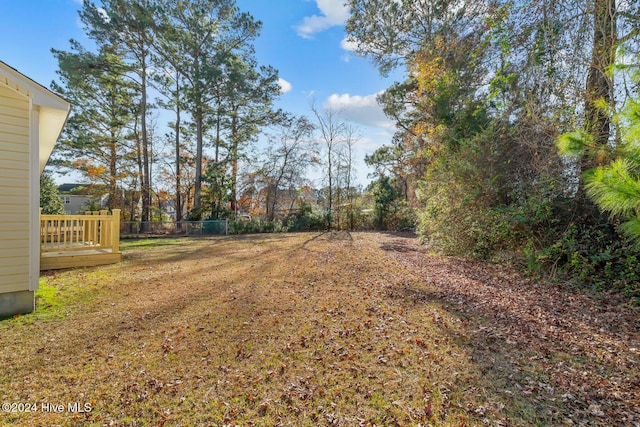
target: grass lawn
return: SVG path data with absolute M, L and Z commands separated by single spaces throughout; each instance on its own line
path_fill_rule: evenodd
M 340 426 L 609 425 L 640 425 L 638 338 L 638 313 L 632 308 L 603 308 L 603 301 L 576 295 L 551 285 L 539 286 L 503 268 L 432 256 L 409 237 L 372 233 L 297 233 L 186 239 L 124 240 L 124 261 L 118 265 L 44 273 L 36 313 L 0 321 L 0 400 L 15 404 L 0 411 L 0 425 L 35 426 L 217 426 L 336 425 Z

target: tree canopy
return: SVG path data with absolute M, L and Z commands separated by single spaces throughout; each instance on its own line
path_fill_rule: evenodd
M 444 1 L 378 1 L 350 0 L 351 16 L 347 25 L 349 41 L 374 62 L 384 75 L 395 69 L 404 69 L 408 78 L 391 86 L 379 98 L 387 115 L 396 122 L 397 132 L 393 141 L 367 157 L 379 181 L 375 189 L 390 195 L 389 184 L 404 192 L 412 209 L 418 212 L 420 233 L 443 251 L 492 259 L 510 253 L 535 272 L 549 267 L 554 274 L 563 273 L 600 286 L 614 287 L 629 279 L 620 274 L 629 261 L 631 243 L 618 235 L 635 236 L 638 202 L 634 129 L 640 118 L 630 112 L 638 95 L 638 80 L 631 76 L 637 72 L 640 32 L 637 2 L 600 0 L 500 2 Z M 556 148 L 575 154 L 571 157 L 562 156 Z M 640 278 L 637 266 L 632 274 Z M 619 217 L 625 221 L 617 228 Z M 599 271 L 591 276 L 583 272 Z

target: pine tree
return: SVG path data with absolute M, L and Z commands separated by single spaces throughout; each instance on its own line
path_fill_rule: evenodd
M 123 203 L 121 193 L 118 188 L 122 180 L 130 173 L 127 159 L 131 157 L 132 144 L 130 128 L 136 111 L 135 90 L 131 82 L 123 77 L 127 73 L 128 67 L 122 60 L 122 51 L 116 46 L 107 44 L 100 46 L 98 53 L 87 52 L 78 42 L 71 40 L 71 51 L 51 50 L 59 63 L 59 82 L 52 85 L 55 91 L 71 101 L 74 106 L 62 137 L 58 143 L 52 156 L 52 164 L 81 172 L 91 181 L 106 185 L 109 190 L 109 208 L 121 208 Z
M 51 214 L 60 215 L 65 214 L 64 204 L 59 194 L 58 189 L 52 177 L 47 172 L 43 172 L 40 177 L 40 206 L 42 214 Z
M 595 159 L 594 163 L 598 163 L 602 165 L 584 172 L 583 178 L 586 195 L 597 204 L 601 210 L 622 220 L 620 228 L 623 233 L 640 244 L 640 98 L 629 101 L 620 114 L 614 117 L 614 122 L 619 123 L 621 141 L 614 152 L 610 146 L 605 146 L 595 141 L 591 133 L 582 130 L 569 133 L 561 136 L 558 141 L 558 147 L 561 153 L 567 156 L 575 158 L 588 158 Z M 604 162 L 606 158 L 611 159 L 608 163 Z

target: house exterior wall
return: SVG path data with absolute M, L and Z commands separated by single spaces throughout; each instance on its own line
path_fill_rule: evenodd
M 0 83 L 0 316 L 33 311 L 33 290 L 30 240 L 32 232 L 30 225 L 33 215 L 32 203 L 33 191 L 31 187 L 33 172 L 30 166 L 33 155 L 31 147 L 32 132 L 31 127 L 32 119 L 30 98 Z
M 91 202 L 91 198 L 87 196 L 73 195 L 60 195 L 64 205 L 65 213 L 70 214 L 77 214 L 86 209 L 86 208 Z

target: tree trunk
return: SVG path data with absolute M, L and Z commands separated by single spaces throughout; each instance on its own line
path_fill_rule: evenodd
M 609 108 L 597 105 L 603 102 L 610 106 L 614 102 L 613 91 L 613 82 L 610 72 L 615 60 L 615 47 L 617 39 L 615 16 L 616 12 L 615 0 L 593 0 L 593 20 L 594 28 L 591 61 L 586 81 L 585 100 L 585 128 L 592 137 L 595 146 L 604 146 L 608 144 L 611 132 L 611 118 Z M 586 195 L 583 183 L 581 179 L 576 199 L 576 206 L 577 212 L 583 215 L 585 221 L 597 221 L 600 215 L 596 205 Z M 602 156 L 583 156 L 580 166 L 581 173 L 604 163 L 606 159 Z
M 235 107 L 232 113 L 231 132 L 231 159 L 232 163 L 231 190 L 231 209 L 237 216 L 237 186 L 238 164 L 238 137 L 239 139 L 238 130 L 238 120 L 237 116 L 239 108 Z
M 598 107 L 597 103 L 603 101 L 610 105 L 614 102 L 613 95 L 613 82 L 610 72 L 615 60 L 615 48 L 617 37 L 615 17 L 616 11 L 615 0 L 594 0 L 594 29 L 592 53 L 592 57 L 586 83 L 585 121 L 587 130 L 593 137 L 594 143 L 600 145 L 608 144 L 611 128 L 611 121 L 610 112 L 603 108 Z M 587 164 L 582 166 L 591 167 L 595 166 L 600 162 L 596 158 L 596 164 Z
M 202 106 L 198 105 L 195 119 L 196 123 L 196 149 L 195 174 L 194 197 L 194 205 L 193 210 L 198 211 L 201 206 L 201 196 L 202 174 L 203 146 L 203 115 Z
M 328 152 L 328 200 L 327 223 L 327 229 L 331 231 L 332 225 L 332 215 L 333 211 L 332 207 L 333 197 L 333 184 L 332 177 L 333 179 L 332 170 L 332 152 L 331 145 L 329 145 Z
M 179 98 L 180 94 L 180 86 L 179 77 L 177 74 L 176 79 L 176 112 L 175 135 L 175 151 L 176 173 L 176 185 L 175 189 L 176 193 L 176 225 L 178 230 L 181 230 L 182 213 L 181 180 L 181 167 L 180 144 L 180 131 L 181 119 L 180 102 Z
M 110 152 L 110 162 L 109 169 L 110 167 L 109 178 L 109 200 L 108 205 L 109 209 L 122 208 L 120 198 L 117 192 L 117 142 L 113 134 L 112 136 L 109 148 Z
M 137 122 L 136 125 L 135 135 L 136 143 L 136 157 L 138 169 L 138 182 L 135 187 L 136 189 L 139 183 L 140 187 L 140 193 L 136 194 L 135 198 L 132 202 L 131 208 L 137 218 L 138 213 L 138 209 L 143 186 L 142 181 L 144 172 L 142 150 L 142 145 L 140 136 L 137 130 Z M 136 219 L 139 219 L 143 221 L 142 216 Z
M 194 118 L 196 125 L 196 149 L 195 170 L 195 174 L 193 211 L 200 212 L 201 204 L 202 168 L 203 158 L 203 133 L 204 109 L 202 97 L 203 93 L 200 81 L 200 65 L 197 56 L 194 65 L 194 75 L 195 79 L 194 86 L 194 91 L 197 97 L 195 101 L 196 109 L 196 113 Z
M 140 112 L 141 116 L 141 121 L 143 169 L 142 178 L 142 211 L 141 215 L 142 225 L 142 231 L 146 231 L 147 224 L 150 220 L 150 179 L 149 150 L 149 145 L 147 129 L 147 93 L 146 58 L 143 56 L 141 63 L 141 108 Z

